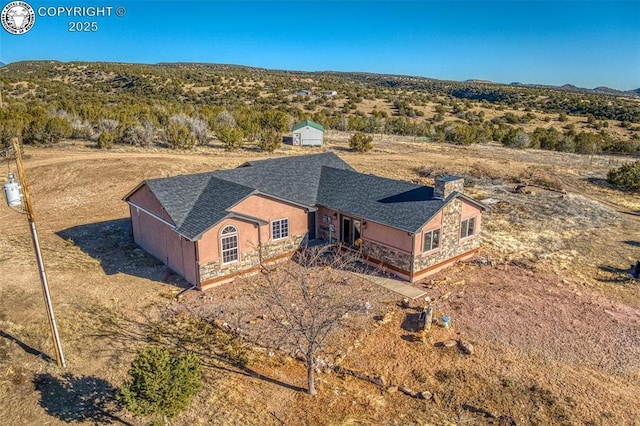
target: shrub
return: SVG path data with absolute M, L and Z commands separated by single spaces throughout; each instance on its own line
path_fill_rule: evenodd
M 635 192 L 640 192 L 640 160 L 635 162 L 625 164 L 618 168 L 609 170 L 607 177 L 609 183 L 623 190 Z
M 372 143 L 373 137 L 365 134 L 361 132 L 356 132 L 350 137 L 349 142 L 350 147 L 354 150 L 361 152 L 366 152 L 371 151 L 373 147 Z
M 175 121 L 170 121 L 165 130 L 165 140 L 170 147 L 174 149 L 189 149 L 196 145 L 196 139 L 187 125 L 179 123 Z
M 22 131 L 22 123 L 17 120 L 0 120 L 0 149 L 6 147 L 10 146 L 12 139 L 16 138 L 20 138 Z
M 199 358 L 192 353 L 182 357 L 172 356 L 166 349 L 156 346 L 151 346 L 138 352 L 128 373 L 130 377 L 118 391 L 117 399 L 123 403 L 128 410 L 136 416 L 149 416 L 167 418 L 172 418 L 176 416 L 187 408 L 195 394 L 202 389 L 202 368 Z
M 263 129 L 259 134 L 257 145 L 260 151 L 273 152 L 281 146 L 282 142 L 282 136 L 277 130 L 273 129 Z
M 216 136 L 224 145 L 227 150 L 233 151 L 243 146 L 243 139 L 244 135 L 242 130 L 238 127 L 226 126 L 221 126 L 216 132 Z
M 113 134 L 106 131 L 102 131 L 99 136 L 97 142 L 97 146 L 102 149 L 112 149 L 115 138 Z

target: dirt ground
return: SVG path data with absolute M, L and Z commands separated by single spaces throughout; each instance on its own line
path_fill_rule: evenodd
M 347 135 L 331 131 L 328 146 L 359 171 L 429 184 L 440 173 L 458 173 L 468 180 L 467 192 L 491 206 L 483 221 L 483 247 L 476 261 L 458 264 L 420 283 L 436 301 L 436 317 L 450 316 L 452 328 L 434 327 L 423 344 L 413 329 L 422 300 L 402 308 L 399 296 L 381 289 L 371 292 L 372 314 L 361 334 L 344 344 L 340 366 L 384 379 L 384 385 L 329 371 L 319 374 L 316 398 L 304 394 L 306 371 L 301 361 L 267 350 L 254 350 L 248 367 L 243 370 L 204 353 L 206 386 L 188 410 L 171 424 L 561 424 L 640 425 L 637 403 L 640 379 L 640 285 L 627 274 L 640 255 L 640 198 L 612 190 L 603 183 L 606 171 L 624 160 L 487 146 L 455 147 L 377 136 L 372 154 L 354 154 L 346 149 Z M 183 324 L 167 321 L 179 312 L 196 314 L 205 308 L 225 306 L 218 319 L 231 323 L 249 293 L 241 281 L 201 293 L 189 292 L 178 302 L 175 297 L 185 282 L 133 244 L 123 196 L 143 179 L 239 166 L 245 160 L 265 156 L 249 149 L 230 154 L 214 146 L 191 152 L 126 149 L 103 151 L 70 143 L 51 149 L 25 148 L 25 164 L 67 368 L 57 369 L 25 215 L 3 206 L 0 210 L 0 423 L 4 424 L 140 424 L 113 401 L 114 390 L 122 383 L 136 350 L 158 335 L 181 338 L 195 331 Z M 245 328 L 260 333 L 259 312 L 241 312 Z M 450 339 L 467 341 L 474 347 L 471 355 L 441 344 Z M 434 394 L 428 400 L 408 396 L 398 388 Z M 520 194 L 511 192 L 517 181 L 536 184 Z M 285 147 L 276 156 L 319 151 Z M 2 167 L 15 171 L 14 164 L 3 161 Z

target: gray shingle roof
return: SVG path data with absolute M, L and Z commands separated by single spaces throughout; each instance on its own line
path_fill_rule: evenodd
M 192 240 L 199 239 L 202 234 L 217 223 L 231 215 L 230 208 L 250 195 L 257 192 L 255 189 L 232 182 L 227 181 L 211 176 L 208 183 L 201 192 L 197 200 L 193 205 L 189 213 L 182 222 L 177 226 L 176 231 L 182 235 Z
M 316 200 L 322 167 L 329 166 L 338 169 L 355 170 L 333 153 L 323 153 L 291 157 L 283 157 L 265 160 L 251 161 L 236 169 L 214 172 L 216 177 L 252 187 L 264 193 L 298 204 L 311 207 L 316 205 Z
M 433 188 L 414 184 L 407 182 L 328 167 L 323 167 L 318 193 L 317 204 L 337 210 L 345 213 L 412 233 L 416 232 L 448 202 L 452 197 L 445 200 L 433 199 Z

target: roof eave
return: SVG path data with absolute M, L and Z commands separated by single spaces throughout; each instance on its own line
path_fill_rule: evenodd
M 129 198 L 143 186 L 147 184 L 147 182 L 148 181 L 144 180 L 141 182 L 135 187 L 126 194 L 122 199 L 122 201 L 128 202 Z

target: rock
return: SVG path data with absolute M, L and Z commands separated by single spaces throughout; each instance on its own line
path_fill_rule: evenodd
M 385 314 L 384 315 L 380 321 L 381 324 L 385 324 L 391 322 L 392 320 L 393 314 L 390 312 L 389 312 Z
M 455 340 L 453 339 L 449 339 L 443 342 L 442 341 L 442 346 L 449 348 L 456 346 L 459 343 Z
M 419 399 L 430 400 L 432 397 L 432 393 L 428 391 L 425 391 L 418 393 L 417 398 Z
M 398 390 L 403 393 L 407 395 L 412 397 L 415 395 L 414 391 L 407 387 L 403 385 L 399 386 L 398 385 Z
M 441 398 L 435 393 L 433 393 L 432 397 L 433 403 L 437 405 L 441 405 Z
M 497 419 L 498 417 L 493 413 L 483 408 L 474 406 L 469 404 L 462 404 L 462 408 L 469 411 L 479 414 L 481 414 L 486 417 L 488 418 Z
M 398 387 L 396 386 L 390 386 L 385 390 L 389 393 L 394 393 L 398 392 Z
M 474 348 L 472 344 L 464 340 L 460 339 L 458 342 L 458 346 L 463 353 L 467 355 L 470 355 L 474 353 Z

